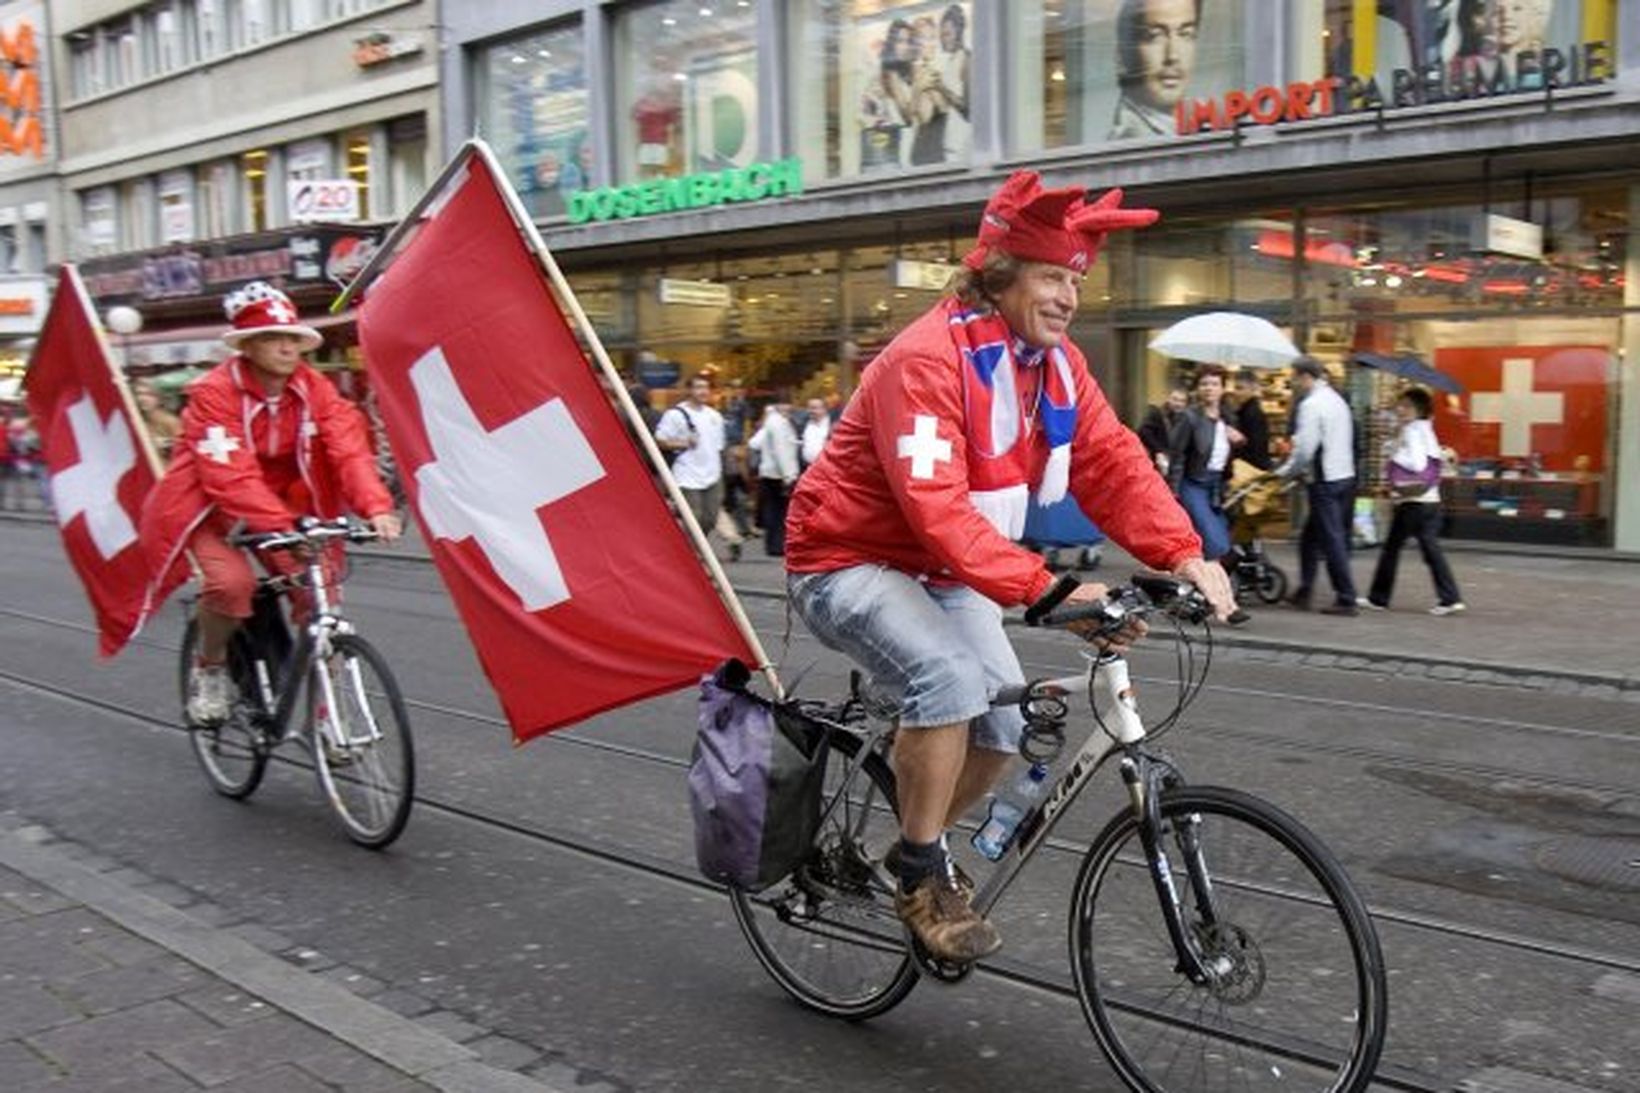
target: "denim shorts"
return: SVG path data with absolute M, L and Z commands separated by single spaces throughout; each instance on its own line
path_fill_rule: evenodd
M 871 675 L 877 685 L 900 694 L 902 728 L 933 727 L 969 721 L 971 746 L 1006 753 L 1017 752 L 1024 719 L 1016 708 L 991 710 L 990 699 L 1001 687 L 1024 682 L 1023 670 L 1003 628 L 1001 607 L 968 587 L 929 585 L 893 568 L 877 565 L 860 565 L 829 572 L 788 575 L 789 600 L 819 642 L 850 657 Z

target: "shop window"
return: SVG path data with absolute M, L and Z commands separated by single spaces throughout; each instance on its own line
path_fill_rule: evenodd
M 400 218 L 407 213 L 426 188 L 427 131 L 425 118 L 422 114 L 395 119 L 388 123 L 388 161 L 393 207 L 390 214 Z
M 1358 0 L 1305 0 L 1294 6 L 1298 29 L 1293 38 L 1292 66 L 1299 80 L 1312 80 L 1328 77 L 1374 83 L 1375 94 L 1392 106 L 1398 72 L 1438 71 L 1443 78 L 1442 98 L 1516 91 L 1536 91 L 1542 89 L 1546 48 L 1556 50 L 1567 60 L 1583 42 L 1606 41 L 1605 62 L 1616 65 L 1616 4 L 1611 0 L 1462 0 L 1437 4 L 1387 4 Z M 1557 82 L 1570 83 L 1581 73 L 1567 69 Z
M 268 153 L 264 150 L 255 150 L 244 154 L 241 160 L 241 170 L 243 201 L 242 206 L 245 216 L 245 228 L 249 231 L 264 231 L 270 226 L 268 202 Z
M 1116 302 L 1123 306 L 1189 308 L 1251 307 L 1260 311 L 1290 308 L 1294 279 L 1291 257 L 1292 221 L 1289 214 L 1275 213 L 1207 223 L 1165 222 L 1159 226 L 1109 240 L 1129 259 L 1131 274 L 1114 279 Z M 1107 270 L 1114 254 L 1100 258 Z
M 754 10 L 749 0 L 665 0 L 623 8 L 615 17 L 617 159 L 622 180 L 667 176 L 748 165 L 758 157 L 758 77 Z
M 582 28 L 577 24 L 531 32 L 478 48 L 474 53 L 475 99 L 480 127 L 532 217 L 556 216 L 565 212 L 567 193 L 589 187 L 592 151 L 588 131 L 588 88 Z
M 345 161 L 345 177 L 358 185 L 359 219 L 368 219 L 371 214 L 371 136 L 367 131 L 351 133 L 344 137 Z
M 805 0 L 794 6 L 788 49 L 793 61 L 793 128 L 808 178 L 841 177 L 968 161 L 972 150 L 972 3 L 942 0 L 896 3 L 885 0 Z
M 1065 0 L 1039 0 L 1009 5 L 1011 66 L 1018 74 L 1010 128 L 1015 151 L 1127 141 L 1162 140 L 1176 135 L 1175 110 L 1195 99 L 1209 99 L 1246 84 L 1243 34 L 1245 0 L 1093 0 L 1078 5 Z

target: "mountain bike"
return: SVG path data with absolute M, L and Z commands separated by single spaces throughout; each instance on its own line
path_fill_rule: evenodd
M 1177 627 L 1180 690 L 1171 713 L 1147 730 L 1124 656 L 1107 650 L 1091 656 L 1085 673 L 1008 689 L 994 705 L 1017 704 L 1027 722 L 1020 750 L 1026 759 L 1060 769 L 972 898 L 975 909 L 987 915 L 1105 762 L 1114 757 L 1128 803 L 1086 847 L 1069 908 L 1069 955 L 1080 1006 L 1104 1055 L 1130 1088 L 1150 1093 L 1235 1089 L 1360 1093 L 1372 1079 L 1387 1027 L 1387 987 L 1379 942 L 1366 908 L 1335 856 L 1297 820 L 1268 802 L 1233 789 L 1188 785 L 1177 763 L 1154 746 L 1197 696 L 1211 661 L 1210 635 L 1200 665 L 1184 625 L 1205 623 L 1211 608 L 1192 586 L 1172 578 L 1138 576 L 1097 604 L 1027 612 L 1027 623 L 1056 627 L 1093 624 L 1089 639 L 1101 643 L 1137 620 L 1160 617 Z M 795 999 L 818 1012 L 855 1021 L 881 1015 L 904 999 L 922 976 L 955 983 L 973 968 L 933 959 L 903 928 L 894 909 L 895 878 L 881 864 L 899 837 L 894 774 L 887 761 L 895 706 L 857 677 L 843 702 L 797 704 L 828 735 L 830 747 L 820 826 L 810 853 L 786 880 L 757 894 L 730 889 L 734 913 L 762 967 Z M 1071 701 L 1085 697 L 1095 725 L 1074 755 L 1060 763 Z M 1061 601 L 1074 581 L 1055 589 Z
M 248 798 L 260 784 L 272 752 L 286 744 L 298 744 L 308 750 L 323 797 L 348 839 L 375 850 L 393 843 L 408 822 L 414 791 L 414 752 L 404 698 L 383 656 L 343 617 L 337 597 L 344 575 L 328 572 L 325 555 L 337 541 L 362 542 L 377 539 L 375 531 L 343 519 L 324 521 L 305 518 L 293 532 L 229 535 L 229 544 L 259 552 L 296 551 L 306 561 L 302 573 L 260 578 L 254 597 L 252 617 L 233 634 L 226 664 L 237 693 L 228 717 L 220 723 L 188 723 L 191 746 L 214 790 L 237 801 Z M 286 622 L 281 604 L 296 587 L 309 590 L 312 614 L 296 636 Z M 181 683 L 184 712 L 198 638 L 196 622 L 189 620 L 181 651 Z M 303 724 L 292 726 L 299 694 L 305 694 Z

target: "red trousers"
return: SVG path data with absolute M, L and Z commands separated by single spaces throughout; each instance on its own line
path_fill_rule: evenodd
M 257 576 L 247 551 L 229 544 L 225 537 L 233 522 L 220 513 L 208 518 L 191 536 L 188 547 L 201 570 L 203 582 L 200 601 L 205 608 L 221 615 L 242 620 L 250 617 Z M 271 575 L 296 575 L 304 570 L 307 563 L 287 550 L 257 553 L 260 564 Z M 290 591 L 292 618 L 299 625 L 305 621 L 311 609 L 312 596 L 305 588 L 295 588 Z M 334 559 L 326 554 L 325 569 L 327 581 L 334 572 Z

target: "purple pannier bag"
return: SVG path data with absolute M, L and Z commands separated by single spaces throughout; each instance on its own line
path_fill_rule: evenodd
M 790 875 L 811 849 L 819 819 L 827 748 L 826 729 L 788 705 L 775 705 L 745 690 L 750 671 L 738 661 L 730 661 L 702 680 L 698 732 L 688 776 L 698 867 L 708 879 L 748 891 L 758 891 Z

